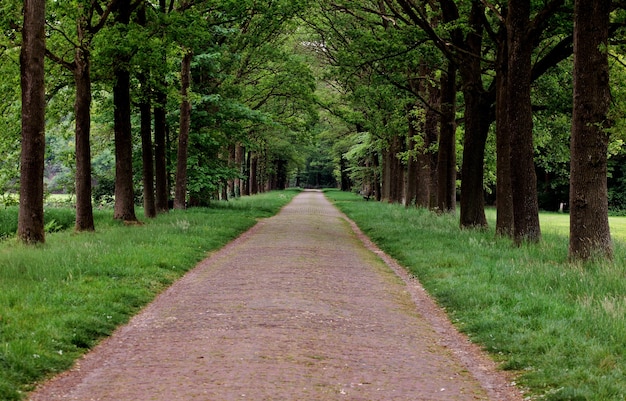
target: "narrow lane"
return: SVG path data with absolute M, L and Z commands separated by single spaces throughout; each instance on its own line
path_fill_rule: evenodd
M 318 192 L 304 191 L 274 217 L 263 221 L 238 239 L 204 261 L 160 296 L 143 311 L 88 355 L 71 371 L 52 381 L 31 395 L 31 400 L 220 400 L 488 400 L 487 392 L 467 370 L 451 350 L 443 346 L 438 333 L 418 312 L 405 283 L 359 240 L 341 213 Z

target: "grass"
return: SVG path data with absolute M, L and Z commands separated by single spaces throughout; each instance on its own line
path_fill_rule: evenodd
M 295 195 L 297 191 L 283 191 L 243 198 L 227 202 L 217 202 L 210 209 L 190 209 L 186 211 L 172 211 L 153 220 L 144 220 L 145 225 L 129 227 L 113 220 L 111 211 L 98 211 L 96 217 L 97 232 L 93 233 L 75 234 L 71 230 L 47 235 L 46 245 L 27 247 L 9 239 L 0 245 L 0 400 L 21 400 L 37 381 L 70 367 L 74 360 L 128 319 L 164 289 L 212 251 L 219 248 L 253 225 L 258 219 L 273 215 Z
M 527 391 L 530 399 L 561 400 L 624 400 L 626 391 L 626 267 L 622 262 L 626 256 L 624 225 L 626 218 L 611 218 L 615 243 L 615 263 L 603 262 L 584 264 L 570 264 L 567 260 L 568 238 L 568 216 L 556 214 L 541 214 L 544 236 L 542 244 L 514 247 L 509 240 L 495 238 L 494 229 L 483 231 L 459 230 L 456 216 L 439 216 L 425 210 L 407 209 L 401 206 L 366 201 L 352 194 L 330 191 L 326 194 L 383 249 L 408 268 L 447 311 L 453 322 L 474 341 L 482 345 L 505 369 L 515 372 L 518 384 Z

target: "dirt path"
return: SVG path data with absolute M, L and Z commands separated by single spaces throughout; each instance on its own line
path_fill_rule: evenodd
M 241 237 L 203 262 L 160 296 L 142 312 L 81 360 L 73 370 L 58 377 L 31 394 L 31 400 L 219 400 L 517 400 L 522 398 L 478 351 L 453 329 L 415 282 L 391 263 L 391 268 L 380 260 L 381 251 L 367 249 L 361 241 L 361 234 L 354 232 L 349 221 L 318 192 L 307 191 L 299 195 L 275 217 L 263 221 Z

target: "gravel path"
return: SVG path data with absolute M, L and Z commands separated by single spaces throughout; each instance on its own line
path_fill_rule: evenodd
M 299 195 L 275 217 L 263 221 L 239 238 L 204 261 L 161 295 L 137 316 L 79 361 L 75 368 L 47 383 L 31 394 L 31 400 L 220 400 L 520 400 L 520 396 L 488 359 L 456 332 L 415 281 L 364 238 L 360 231 L 318 192 L 306 191 Z

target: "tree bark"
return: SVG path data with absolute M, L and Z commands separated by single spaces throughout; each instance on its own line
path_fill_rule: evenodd
M 130 89 L 130 73 L 128 69 L 128 55 L 120 55 L 120 59 L 114 68 L 115 82 L 113 90 L 114 108 L 114 116 L 115 150 L 116 161 L 114 218 L 125 221 L 137 222 L 134 206 L 134 194 L 132 152 L 131 112 Z M 130 0 L 122 0 L 118 5 L 118 12 L 116 16 L 116 23 L 128 25 L 130 21 L 131 7 Z
M 168 201 L 169 195 L 166 152 L 167 154 L 167 143 L 166 138 L 167 128 L 165 104 L 167 100 L 166 94 L 159 90 L 156 95 L 157 104 L 154 108 L 154 137 L 155 179 L 155 198 L 156 208 L 158 213 L 165 213 L 169 211 Z
M 175 209 L 185 209 L 186 205 L 187 185 L 187 167 L 188 143 L 190 127 L 191 109 L 191 104 L 189 98 L 189 91 L 191 80 L 191 69 L 192 53 L 188 50 L 183 57 L 181 69 L 181 90 L 182 100 L 180 108 L 180 127 L 177 156 L 177 167 L 174 206 Z
M 90 135 L 91 119 L 90 115 L 92 102 L 90 68 L 90 57 L 89 52 L 78 46 L 75 51 L 75 63 L 73 72 L 76 89 L 76 97 L 74 106 L 75 118 L 75 138 L 76 172 L 75 182 L 76 186 L 76 208 L 75 231 L 95 231 L 93 214 L 92 197 Z M 83 31 L 79 26 L 79 32 Z
M 507 27 L 508 47 L 508 63 L 507 94 L 508 98 L 507 121 L 511 144 L 510 164 L 516 167 L 511 169 L 511 177 L 514 218 L 514 238 L 516 245 L 525 242 L 539 242 L 541 235 L 538 213 L 537 182 L 534 162 L 533 129 L 531 95 L 531 75 L 532 67 L 531 60 L 533 44 L 528 35 L 530 28 L 530 0 L 509 0 L 508 7 Z
M 438 151 L 432 149 L 438 142 L 438 133 L 439 117 L 435 109 L 440 109 L 440 87 L 429 82 L 427 86 L 428 99 L 431 106 L 427 108 L 425 119 L 425 136 L 427 144 L 427 158 L 429 175 L 428 179 L 429 187 L 429 201 L 427 207 L 432 210 L 437 209 L 438 174 L 437 170 L 438 166 Z M 430 77 L 434 79 L 435 76 Z
M 405 206 L 411 206 L 417 204 L 418 193 L 419 167 L 417 160 L 417 153 L 419 150 L 417 144 L 421 141 L 417 127 L 420 124 L 414 111 L 417 106 L 415 105 L 408 108 L 407 112 L 408 128 L 408 133 L 407 144 L 409 152 L 406 175 L 405 202 Z
M 45 242 L 43 201 L 44 189 L 43 179 L 44 173 L 45 133 L 45 93 L 44 70 L 45 46 L 45 0 L 24 0 L 24 21 L 22 31 L 22 45 L 20 57 L 22 101 L 22 144 L 20 164 L 20 202 L 17 234 L 20 241 L 28 244 L 41 243 Z
M 145 72 L 141 72 L 138 77 L 142 98 L 139 105 L 140 113 L 140 130 L 142 153 L 142 161 L 143 195 L 144 215 L 148 218 L 154 218 L 157 214 L 154 187 L 154 156 L 152 138 L 151 91 L 150 85 L 148 81 L 148 74 Z M 142 4 L 137 13 L 137 22 L 142 26 L 146 26 L 146 7 Z
M 235 197 L 240 197 L 243 192 L 243 181 L 240 177 L 244 175 L 245 171 L 245 151 L 243 146 L 239 143 L 237 143 L 235 149 L 235 165 L 238 172 L 238 176 L 234 179 L 235 193 Z
M 483 86 L 481 60 L 483 27 L 484 7 L 479 1 L 472 1 L 472 7 L 469 22 L 472 30 L 468 33 L 462 48 L 467 51 L 462 53 L 459 70 L 463 83 L 463 92 L 465 104 L 465 131 L 463 155 L 463 164 L 461 172 L 461 200 L 460 225 L 464 228 L 484 228 L 488 226 L 485 214 L 484 190 L 483 186 L 485 145 L 491 120 L 488 114 L 491 104 Z
M 572 123 L 570 187 L 570 228 L 569 257 L 573 260 L 585 260 L 595 257 L 612 258 L 612 244 L 608 220 L 607 183 L 607 157 L 608 135 L 606 128 L 610 125 L 607 116 L 610 99 L 608 51 L 608 33 L 610 2 L 603 0 L 576 0 L 575 5 L 574 56 L 574 103 Z
M 258 156 L 256 152 L 250 152 L 249 155 L 250 160 L 249 177 L 249 194 L 254 195 L 259 193 L 258 174 Z
M 508 121 L 508 47 L 506 38 L 502 38 L 498 45 L 498 51 L 496 63 L 496 147 L 497 151 L 496 170 L 497 174 L 496 181 L 496 206 L 497 210 L 496 227 L 496 235 L 500 236 L 513 238 L 514 232 L 514 218 L 513 199 L 511 178 L 511 145 Z
M 441 81 L 441 106 L 440 129 L 437 174 L 438 172 L 438 207 L 441 212 L 454 212 L 456 209 L 456 180 L 457 176 L 456 163 L 456 66 L 449 61 L 446 74 L 442 74 Z
M 167 96 L 166 92 L 167 84 L 164 78 L 160 77 L 159 84 L 155 96 L 157 103 L 154 108 L 154 147 L 155 169 L 155 200 L 157 213 L 167 213 L 169 210 L 169 191 L 167 167 L 167 123 L 166 116 Z M 167 13 L 167 7 L 166 0 L 159 0 L 159 11 L 163 14 Z M 163 50 L 161 59 L 164 66 L 167 62 L 166 52 Z
M 144 213 L 147 218 L 152 218 L 156 217 L 157 213 L 154 188 L 154 162 L 152 136 L 152 124 L 151 105 L 147 93 L 140 105 L 141 133 L 142 153 L 143 193 L 143 197 Z

